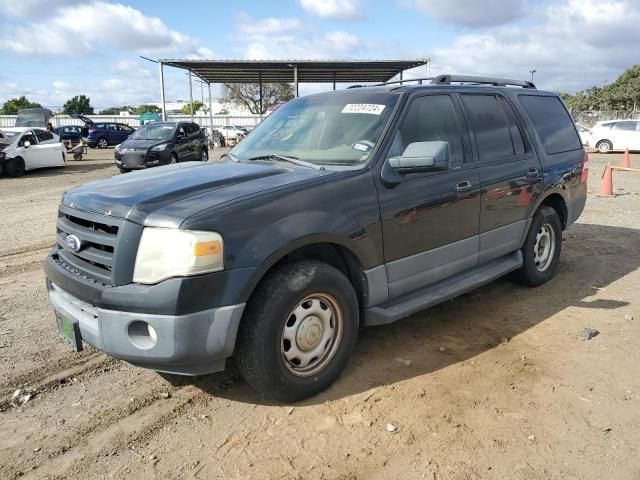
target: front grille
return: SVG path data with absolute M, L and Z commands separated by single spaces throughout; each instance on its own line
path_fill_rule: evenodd
M 122 220 L 117 219 L 104 215 L 93 214 L 61 206 L 58 215 L 56 240 L 59 247 L 58 254 L 59 260 L 63 267 L 76 275 L 107 285 L 114 285 L 114 261 L 119 231 L 122 226 Z M 68 235 L 75 235 L 81 242 L 81 249 L 75 252 L 71 250 L 67 242 Z

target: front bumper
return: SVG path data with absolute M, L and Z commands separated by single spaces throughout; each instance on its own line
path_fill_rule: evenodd
M 245 306 L 245 303 L 214 308 L 183 315 L 163 315 L 111 310 L 94 306 L 79 299 L 47 279 L 47 288 L 50 302 L 54 310 L 74 321 L 78 322 L 82 341 L 112 356 L 126 361 L 137 366 L 170 373 L 186 375 L 199 375 L 224 370 L 226 358 L 233 353 L 238 326 Z M 140 337 L 136 325 L 148 324 L 152 326 L 156 333 L 155 341 Z
M 170 162 L 170 150 L 165 150 L 161 151 L 141 150 L 124 149 L 124 150 L 115 151 L 114 155 L 116 165 L 121 168 L 131 170 L 142 169 L 166 164 Z

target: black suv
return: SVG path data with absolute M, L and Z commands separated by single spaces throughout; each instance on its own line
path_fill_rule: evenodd
M 178 374 L 194 375 L 224 370 L 226 359 L 234 355 L 245 379 L 256 389 L 279 400 L 296 401 L 327 388 L 341 374 L 353 349 L 359 326 L 388 324 L 510 273 L 526 285 L 537 286 L 551 279 L 558 268 L 563 230 L 580 216 L 586 200 L 587 159 L 569 112 L 556 94 L 537 90 L 531 83 L 492 78 L 440 76 L 427 85 L 384 85 L 311 95 L 290 101 L 269 116 L 219 163 L 170 165 L 129 177 L 107 179 L 66 191 L 59 209 L 56 243 L 45 264 L 49 296 L 62 334 L 76 349 L 84 342 L 135 365 Z
M 115 162 L 122 173 L 135 169 L 141 169 L 192 160 L 197 160 L 205 162 L 208 160 L 208 149 L 206 135 L 197 124 L 189 122 L 156 122 L 144 126 L 139 129 L 125 141 L 114 149 Z

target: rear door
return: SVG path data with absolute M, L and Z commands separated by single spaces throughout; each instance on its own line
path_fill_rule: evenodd
M 542 191 L 542 167 L 526 136 L 521 121 L 517 117 L 509 102 L 499 93 L 464 93 L 460 96 L 475 144 L 478 161 L 481 191 L 479 232 L 480 236 L 479 263 L 483 263 L 520 249 L 522 239 L 528 228 L 528 218 L 531 214 L 536 199 Z
M 468 137 L 464 132 L 459 108 L 451 94 L 419 94 L 410 99 L 386 157 L 383 169 L 388 165 L 389 158 L 401 155 L 410 143 L 428 141 L 446 141 L 450 146 L 450 169 L 443 171 L 403 175 L 399 183 L 391 185 L 379 178 L 380 185 L 378 189 L 384 244 L 384 253 L 390 299 L 394 298 L 437 282 L 476 265 L 478 248 L 479 186 L 478 172 L 473 160 Z
M 635 150 L 640 149 L 640 136 L 637 131 L 639 121 L 619 121 L 614 124 L 612 132 L 614 135 L 614 148 L 622 150 L 626 149 Z

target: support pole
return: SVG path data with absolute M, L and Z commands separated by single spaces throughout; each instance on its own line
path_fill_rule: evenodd
M 211 86 L 209 82 L 208 84 L 208 94 L 209 112 L 210 128 L 211 126 L 212 142 L 213 140 L 213 129 L 214 131 L 213 123 L 212 102 L 211 90 Z
M 427 62 L 426 68 L 427 78 L 430 78 L 431 76 L 431 59 L 429 58 Z
M 262 74 L 263 73 L 259 72 L 259 111 L 260 115 L 263 115 L 264 111 L 263 106 L 263 89 L 262 78 Z
M 333 91 L 337 90 L 336 89 L 336 72 L 333 72 Z
M 190 107 L 191 121 L 194 121 L 193 100 L 192 78 L 192 73 L 190 69 L 189 71 L 189 87 L 190 103 Z
M 404 84 L 403 83 L 403 71 L 400 71 L 399 75 L 400 85 Z
M 162 113 L 161 111 L 162 116 L 161 117 L 163 121 L 167 121 L 166 112 L 165 93 L 164 84 L 163 67 L 163 63 L 159 62 L 160 85 L 161 89 L 161 97 Z
M 296 98 L 299 96 L 298 79 L 298 69 L 297 65 L 294 65 L 294 84 L 295 96 Z

